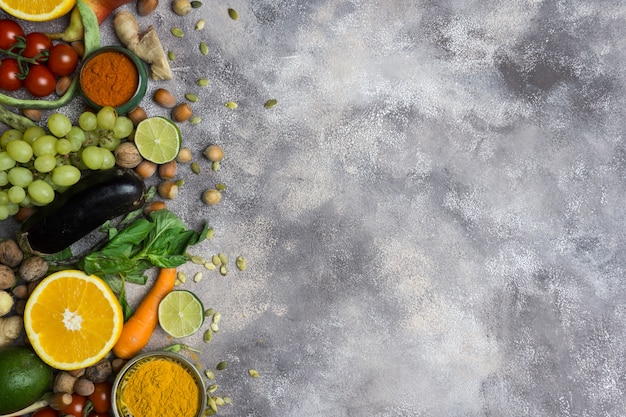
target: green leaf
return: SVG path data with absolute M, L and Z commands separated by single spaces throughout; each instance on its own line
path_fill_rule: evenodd
M 133 256 L 136 251 L 133 250 L 135 246 L 141 244 L 155 226 L 154 224 L 145 219 L 138 219 L 125 229 L 120 232 L 101 249 L 100 253 L 107 256 L 123 255 L 129 257 Z

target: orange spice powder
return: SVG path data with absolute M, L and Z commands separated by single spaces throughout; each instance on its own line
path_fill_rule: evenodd
M 116 107 L 120 106 L 132 98 L 138 88 L 139 78 L 138 72 L 132 60 L 123 53 L 111 51 L 102 53 L 89 60 L 82 69 L 80 81 L 82 92 L 93 102 L 101 106 L 109 106 Z

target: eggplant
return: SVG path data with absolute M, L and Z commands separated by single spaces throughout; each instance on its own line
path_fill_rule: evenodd
M 41 208 L 23 222 L 19 232 L 19 240 L 23 247 L 33 253 L 45 255 L 57 253 L 67 248 L 109 220 L 136 210 L 144 204 L 146 196 L 146 187 L 144 182 L 134 171 L 120 168 L 113 168 L 108 170 L 91 172 L 65 191 L 58 194 L 53 202 Z

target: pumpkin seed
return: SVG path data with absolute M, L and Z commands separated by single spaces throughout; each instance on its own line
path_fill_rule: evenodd
M 174 61 L 175 59 L 175 54 L 172 50 L 168 51 L 168 58 L 170 61 Z
M 205 269 L 212 271 L 216 270 L 217 268 L 215 264 L 211 262 L 206 262 L 204 265 Z
M 216 323 L 211 323 L 210 327 L 213 332 L 215 333 L 219 332 L 219 325 Z
M 223 406 L 225 403 L 222 397 L 214 397 L 215 402 L 217 406 Z
M 218 324 L 221 320 L 222 316 L 220 312 L 216 312 L 213 314 L 212 321 L 213 323 Z
M 228 271 L 227 267 L 225 265 L 221 265 L 219 271 L 222 276 L 226 276 Z
M 259 373 L 255 369 L 252 369 L 248 370 L 249 375 L 254 378 L 258 378 L 259 377 Z
M 214 161 L 212 164 L 212 170 L 214 171 L 218 171 L 220 166 L 220 165 L 219 161 Z
M 221 265 L 221 260 L 219 256 L 217 255 L 213 255 L 212 258 L 212 263 L 216 265 Z
M 275 99 L 269 99 L 264 103 L 264 107 L 268 109 L 272 108 L 277 105 L 278 101 Z
M 218 253 L 218 255 L 217 255 L 222 264 L 224 264 L 224 265 L 228 263 L 228 259 L 226 255 L 223 253 Z
M 199 19 L 195 25 L 195 30 L 201 30 L 205 27 L 206 21 L 204 19 Z
M 191 171 L 195 174 L 200 174 L 201 170 L 200 165 L 196 162 L 192 162 L 190 166 Z
M 213 371 L 207 369 L 206 371 L 205 369 L 205 375 L 208 379 L 212 380 L 216 379 L 215 378 Z
M 204 416 L 213 416 L 217 414 L 218 413 L 214 411 L 210 408 L 209 408 L 204 411 Z
M 207 388 L 207 392 L 210 393 L 212 393 L 216 391 L 218 388 L 218 384 L 212 384 Z
M 221 361 L 217 364 L 216 369 L 222 371 L 220 370 L 225 370 L 227 367 L 227 362 L 225 361 Z
M 217 406 L 214 399 L 211 397 L 209 397 L 208 400 L 208 404 L 211 410 L 217 413 Z
M 246 260 L 242 256 L 238 256 L 235 262 L 237 267 L 240 271 L 244 271 L 246 268 Z
M 225 103 L 225 106 L 230 109 L 236 109 L 238 106 L 237 102 L 229 101 Z
M 192 8 L 198 8 L 202 6 L 204 4 L 200 1 L 195 0 L 190 2 Z
M 215 230 L 213 227 L 211 227 L 207 230 L 206 237 L 207 240 L 212 238 L 214 236 Z
M 215 188 L 219 191 L 224 191 L 228 188 L 227 187 L 224 183 L 219 183 L 215 185 Z
M 206 261 L 205 259 L 199 256 L 194 255 L 190 257 L 191 262 L 195 264 L 200 265 L 204 264 Z
M 209 86 L 207 85 L 211 82 L 207 79 L 205 78 L 201 78 L 196 81 L 196 83 L 197 85 L 202 87 Z
M 214 314 L 215 312 L 213 308 L 208 308 L 210 309 L 205 310 L 205 316 L 210 316 Z
M 180 28 L 176 27 L 172 27 L 170 31 L 175 37 L 182 38 L 184 37 L 184 31 Z
M 196 283 L 201 281 L 203 277 L 203 276 L 202 272 L 197 272 L 194 276 L 193 280 L 194 280 Z
M 199 49 L 202 55 L 207 55 L 209 51 L 208 45 L 206 43 L 202 41 L 199 45 Z
M 187 279 L 187 277 L 185 273 L 179 271 L 177 274 L 177 279 L 182 283 L 186 283 Z
M 195 102 L 194 103 L 198 101 L 198 96 L 192 93 L 186 93 L 185 96 L 186 99 L 191 102 Z
M 200 116 L 193 116 L 189 119 L 189 123 L 193 125 L 195 125 L 199 124 L 202 120 Z
M 229 8 L 228 11 L 229 17 L 233 20 L 238 20 L 238 15 L 237 11 L 232 8 Z
M 213 332 L 209 329 L 208 329 L 204 332 L 203 336 L 203 340 L 206 344 L 207 343 L 211 341 L 213 336 Z
M 231 397 L 223 397 L 224 403 L 227 404 L 231 404 L 232 402 L 232 401 Z

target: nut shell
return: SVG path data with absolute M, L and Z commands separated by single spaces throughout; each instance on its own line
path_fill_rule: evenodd
M 134 168 L 138 166 L 143 160 L 143 159 L 134 143 L 130 142 L 123 142 L 115 149 L 114 153 L 117 165 L 123 168 Z

